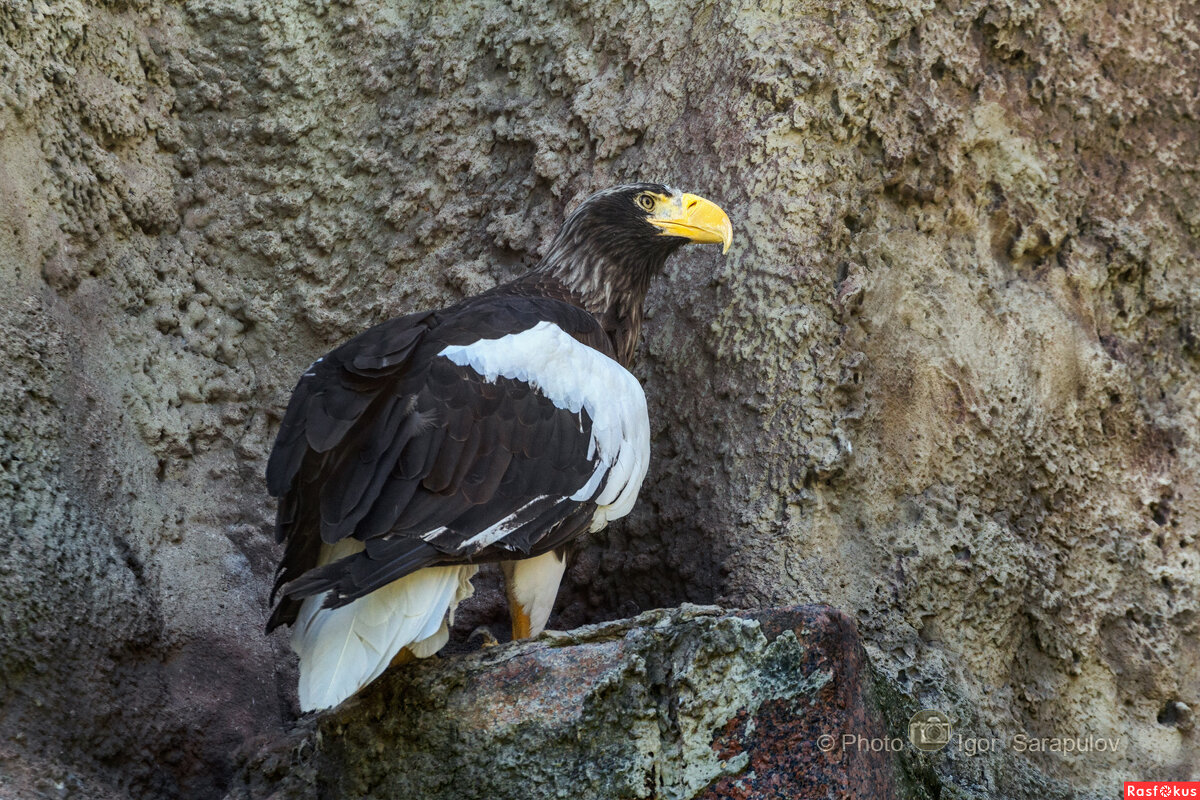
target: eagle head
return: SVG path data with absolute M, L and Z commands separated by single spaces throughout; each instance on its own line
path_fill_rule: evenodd
M 667 258 L 681 246 L 690 242 L 721 244 L 725 253 L 729 250 L 732 232 L 730 220 L 723 210 L 709 200 L 656 183 L 637 183 L 614 187 L 592 195 L 569 215 L 536 271 L 551 274 L 586 299 L 594 312 L 623 294 L 634 304 L 640 305 L 652 277 L 662 269 Z

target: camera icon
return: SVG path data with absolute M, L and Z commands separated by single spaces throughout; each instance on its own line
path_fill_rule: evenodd
M 927 709 L 916 712 L 909 720 L 909 740 L 916 749 L 927 752 L 935 752 L 943 748 L 949 743 L 951 734 L 951 719 L 946 713 L 933 709 Z

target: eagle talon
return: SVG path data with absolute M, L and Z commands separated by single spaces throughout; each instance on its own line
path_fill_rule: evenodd
M 500 642 L 491 631 L 490 628 L 484 625 L 480 625 L 471 632 L 467 639 L 470 641 L 478 637 L 482 640 L 481 648 L 488 648 L 498 646 Z

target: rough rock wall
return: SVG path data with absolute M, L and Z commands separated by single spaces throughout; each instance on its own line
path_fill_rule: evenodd
M 664 180 L 716 199 L 735 221 L 731 256 L 687 250 L 652 292 L 639 372 L 650 396 L 655 458 L 639 509 L 580 553 L 551 623 L 560 628 L 687 600 L 749 605 L 820 599 L 855 613 L 874 660 L 906 697 L 953 711 L 971 736 L 1121 736 L 1116 756 L 941 752 L 934 765 L 948 787 L 1030 797 L 1049 784 L 1103 787 L 1124 776 L 1186 776 L 1199 770 L 1190 709 L 1200 703 L 1199 618 L 1200 210 L 1197 5 L 1187 2 L 805 3 L 774 5 L 658 2 L 410 4 L 194 0 L 0 4 L 0 318 L 3 376 L 0 382 L 0 793 L 77 790 L 91 796 L 219 796 L 230 777 L 230 753 L 245 737 L 276 731 L 291 712 L 287 646 L 260 636 L 273 557 L 261 471 L 282 406 L 300 368 L 342 338 L 393 313 L 453 300 L 513 275 L 535 260 L 569 207 L 592 190 L 634 177 Z M 485 587 L 466 625 L 496 618 L 499 598 Z

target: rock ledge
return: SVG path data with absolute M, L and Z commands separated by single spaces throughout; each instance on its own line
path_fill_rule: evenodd
M 254 745 L 230 800 L 252 797 L 297 798 L 423 797 L 428 798 L 702 798 L 895 796 L 895 773 L 889 754 L 821 749 L 821 736 L 882 738 L 883 722 L 870 697 L 869 671 L 854 622 L 842 612 L 826 606 L 797 606 L 750 612 L 686 605 L 621 620 L 393 670 L 360 696 L 319 717 L 301 720 L 286 739 Z

